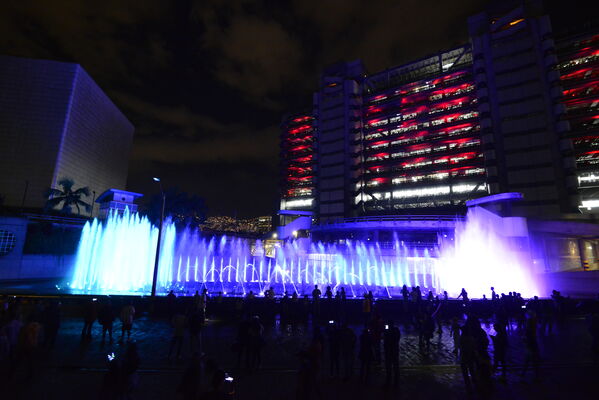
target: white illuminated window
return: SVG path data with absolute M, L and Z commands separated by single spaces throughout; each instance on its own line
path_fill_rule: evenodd
M 295 208 L 311 206 L 313 201 L 314 200 L 310 198 L 308 199 L 303 199 L 291 200 L 286 202 L 285 205 L 286 208 Z
M 431 187 L 414 189 L 410 189 L 395 191 L 393 193 L 393 198 L 409 198 L 414 197 L 437 196 L 442 195 L 449 194 L 449 186 L 439 186 L 437 187 Z
M 367 149 L 375 149 L 387 147 L 389 146 L 389 143 L 380 143 L 382 144 L 378 144 L 367 147 Z
M 388 199 L 391 197 L 391 193 L 389 192 L 374 192 L 376 193 L 372 193 L 372 197 L 373 197 L 378 200 L 384 199 Z
M 369 126 L 375 127 L 383 125 L 386 125 L 388 123 L 388 119 L 380 119 L 382 120 L 375 121 L 370 123 Z
M 378 132 L 374 133 L 372 133 L 365 136 L 365 139 L 368 140 L 382 137 L 382 134 Z
M 587 208 L 589 210 L 593 208 L 599 207 L 599 200 L 583 200 L 581 203 L 581 207 Z

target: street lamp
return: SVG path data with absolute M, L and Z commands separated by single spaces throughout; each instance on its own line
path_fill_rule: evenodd
M 154 267 L 153 274 L 151 294 L 152 297 L 155 297 L 159 264 L 161 239 L 163 222 L 164 218 L 165 206 L 165 195 L 161 183 L 161 179 L 157 177 L 153 177 L 154 181 L 159 183 L 160 187 L 161 195 L 162 199 L 161 210 L 161 214 L 159 224 L 158 236 Z
M 91 205 L 90 218 L 93 218 L 94 204 L 95 206 L 96 190 L 92 191 L 93 195 L 93 197 Z

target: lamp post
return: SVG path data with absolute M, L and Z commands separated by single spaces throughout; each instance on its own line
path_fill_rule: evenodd
M 154 266 L 152 283 L 151 296 L 155 298 L 159 263 L 161 238 L 163 222 L 164 218 L 165 206 L 165 195 L 162 187 L 160 178 L 156 177 L 152 177 L 154 181 L 159 183 L 160 187 L 161 195 L 162 199 L 161 210 L 161 214 L 159 224 L 158 236 Z
M 96 192 L 95 191 L 91 191 L 93 192 L 93 199 L 91 205 L 90 218 L 93 218 L 94 205 L 95 205 Z

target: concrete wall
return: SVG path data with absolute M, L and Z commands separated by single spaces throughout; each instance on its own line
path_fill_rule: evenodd
M 5 197 L 5 206 L 21 206 L 28 180 L 27 193 L 24 203 L 25 207 L 42 207 L 45 202 L 43 196 L 44 191 L 50 186 L 63 132 L 66 122 L 76 65 L 42 60 L 32 60 L 13 57 L 0 56 L 0 172 L 0 194 Z
M 596 298 L 599 293 L 599 271 L 590 271 L 584 272 L 565 272 L 544 274 L 542 278 L 545 282 L 548 290 L 554 289 L 559 290 L 563 296 L 582 297 L 592 297 Z
M 19 275 L 17 279 L 32 279 L 55 278 L 63 278 L 67 279 L 71 276 L 74 265 L 76 259 L 76 255 L 66 255 L 62 256 L 48 255 L 24 255 L 22 259 Z
M 8 231 L 15 235 L 16 239 L 16 243 L 14 249 L 9 253 L 5 255 L 0 255 L 0 279 L 17 279 L 19 276 L 20 267 L 22 258 L 23 249 L 25 242 L 27 227 L 27 220 L 23 218 L 0 217 L 0 230 Z
M 482 131 L 483 145 L 489 149 L 485 154 L 490 193 L 521 192 L 525 199 L 513 205 L 513 214 L 528 217 L 559 217 L 561 213 L 577 211 L 576 182 L 573 175 L 574 160 L 567 150 L 559 146 L 566 126 L 559 121 L 563 108 L 559 104 L 562 93 L 555 86 L 559 79 L 555 66 L 556 62 L 549 18 L 538 14 L 539 1 L 532 1 L 503 15 L 497 15 L 486 12 L 469 17 L 469 29 L 473 46 L 475 78 L 478 92 Z
M 67 278 L 71 274 L 76 255 L 23 254 L 23 250 L 26 238 L 28 219 L 24 218 L 8 217 L 0 217 L 0 230 L 8 231 L 14 234 L 16 238 L 16 244 L 14 249 L 9 253 L 5 255 L 0 255 L 0 280 L 36 279 L 51 278 Z

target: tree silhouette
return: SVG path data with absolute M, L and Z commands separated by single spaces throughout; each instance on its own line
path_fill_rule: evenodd
M 74 182 L 72 179 L 66 178 L 62 178 L 58 183 L 62 190 L 54 188 L 48 188 L 43 196 L 46 198 L 46 209 L 50 210 L 54 209 L 62 203 L 60 210 L 61 211 L 68 214 L 72 214 L 73 205 L 77 210 L 78 215 L 81 211 L 80 207 L 83 207 L 89 213 L 92 206 L 80 199 L 90 195 L 90 191 L 88 187 L 83 187 L 73 190 Z

